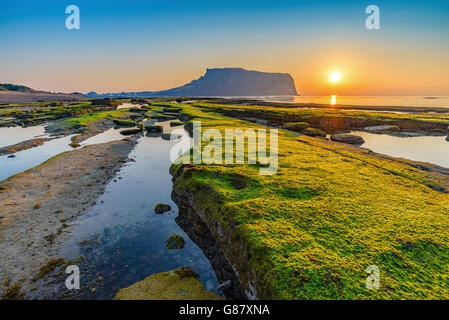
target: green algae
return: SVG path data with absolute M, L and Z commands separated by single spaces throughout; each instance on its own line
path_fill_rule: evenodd
M 126 288 L 120 289 L 114 299 L 115 300 L 220 300 L 223 298 L 218 295 L 205 289 L 202 283 L 198 280 L 199 278 L 198 274 L 190 268 L 183 268 L 167 272 L 155 274 Z
M 229 260 L 239 272 L 239 279 L 247 290 L 254 284 L 258 299 L 449 299 L 449 283 L 446 278 L 449 267 L 449 222 L 447 218 L 449 211 L 449 182 L 448 177 L 432 170 L 432 166 L 377 155 L 360 148 L 338 144 L 322 139 L 279 130 L 279 171 L 273 176 L 260 176 L 256 165 L 225 166 L 221 165 L 190 165 L 174 164 L 170 171 L 175 177 L 174 190 L 176 194 L 187 196 L 194 209 L 209 227 Z M 225 128 L 258 128 L 256 124 L 225 116 L 218 107 L 203 103 L 180 105 L 190 118 L 202 121 L 202 129 L 215 128 L 223 132 Z M 381 271 L 380 290 L 368 290 L 365 286 L 367 275 L 365 269 L 371 265 L 377 265 Z M 232 178 L 235 174 L 250 180 L 240 190 L 233 187 Z M 446 121 L 445 114 L 434 122 Z

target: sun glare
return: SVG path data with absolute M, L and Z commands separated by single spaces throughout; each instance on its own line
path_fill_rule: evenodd
M 335 83 L 340 81 L 341 79 L 341 73 L 339 72 L 332 72 L 329 76 L 330 81 Z

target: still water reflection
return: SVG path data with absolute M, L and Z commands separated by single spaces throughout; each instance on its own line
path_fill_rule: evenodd
M 446 136 L 430 136 L 408 137 L 400 137 L 383 134 L 376 134 L 357 131 L 353 133 L 362 137 L 365 141 L 362 147 L 370 149 L 374 152 L 412 160 L 432 163 L 444 167 L 449 168 L 449 142 L 445 140 Z

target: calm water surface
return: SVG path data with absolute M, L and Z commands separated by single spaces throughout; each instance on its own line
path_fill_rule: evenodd
M 75 259 L 82 254 L 86 260 L 79 266 L 83 275 L 82 285 L 92 284 L 96 289 L 95 295 L 88 290 L 80 294 L 79 298 L 109 299 L 114 297 L 118 289 L 128 286 L 153 274 L 167 271 L 181 267 L 190 267 L 200 274 L 200 279 L 207 289 L 213 291 L 218 285 L 218 281 L 209 262 L 197 245 L 193 243 L 175 221 L 179 211 L 176 205 L 171 199 L 172 183 L 169 168 L 171 164 L 169 156 L 171 148 L 177 141 L 166 141 L 159 137 L 141 137 L 135 149 L 130 155 L 135 161 L 127 164 L 123 167 L 115 180 L 108 184 L 105 192 L 98 200 L 97 204 L 86 214 L 78 218 L 72 239 L 65 244 L 60 255 L 68 259 Z M 168 250 L 165 245 L 165 241 L 171 234 L 179 234 L 186 240 L 185 248 L 178 250 Z M 154 206 L 160 202 L 169 204 L 174 211 L 160 215 L 154 213 Z M 164 125 L 164 133 L 170 130 L 167 121 Z M 105 279 L 100 283 L 96 280 L 100 274 Z
M 335 104 L 361 106 L 404 106 L 427 107 L 442 107 L 449 108 L 449 96 L 342 96 L 331 95 L 327 96 L 263 96 L 241 97 L 232 97 L 235 98 L 239 98 L 258 99 L 269 102 L 292 103 L 303 103 L 326 104 L 332 105 Z
M 7 156 L 0 156 L 0 181 L 4 180 L 13 175 L 27 170 L 32 168 L 65 151 L 73 150 L 74 149 L 70 146 L 72 135 L 62 138 L 58 138 L 45 142 L 43 145 L 29 149 L 17 152 L 14 154 L 15 158 L 10 158 Z M 81 144 L 81 147 L 88 145 L 110 142 L 126 138 L 118 132 L 124 129 L 109 129 L 102 133 L 88 139 Z M 5 128 L 14 132 L 14 128 Z
M 37 126 L 23 128 L 21 127 L 0 127 L 0 148 L 7 146 L 13 145 L 24 141 L 40 137 L 46 137 L 49 135 L 45 133 L 45 125 L 41 125 Z
M 384 134 L 376 134 L 357 131 L 353 133 L 362 137 L 365 141 L 362 147 L 370 149 L 375 152 L 383 154 L 412 160 L 432 163 L 444 167 L 449 168 L 449 142 L 445 140 L 446 136 L 432 136 L 410 137 L 403 138 Z

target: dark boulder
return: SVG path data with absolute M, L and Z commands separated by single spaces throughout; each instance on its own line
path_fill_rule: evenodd
M 335 134 L 331 135 L 330 139 L 333 141 L 335 141 L 349 144 L 360 145 L 364 143 L 365 142 L 363 138 L 359 136 L 345 133 L 346 134 Z
M 140 132 L 140 129 L 126 129 L 128 130 L 124 130 L 120 131 L 120 134 L 127 136 L 136 134 Z
M 150 126 L 145 126 L 145 130 L 150 133 L 162 133 L 163 131 L 163 127 L 158 125 L 148 125 Z
M 156 214 L 162 214 L 166 212 L 171 210 L 171 206 L 167 204 L 159 203 L 155 206 L 154 210 Z
M 185 241 L 183 237 L 177 234 L 173 234 L 175 235 L 171 235 L 166 241 L 166 245 L 167 249 L 171 250 L 176 249 L 180 249 L 184 248 L 185 244 Z

